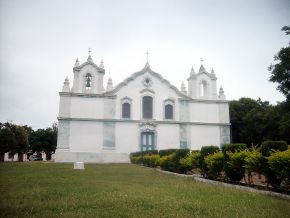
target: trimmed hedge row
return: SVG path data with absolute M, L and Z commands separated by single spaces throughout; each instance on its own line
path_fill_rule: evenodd
M 132 163 L 145 165 L 151 167 L 159 167 L 164 170 L 179 173 L 186 173 L 194 169 L 198 169 L 205 178 L 214 179 L 227 179 L 233 182 L 238 182 L 243 178 L 248 177 L 248 182 L 251 183 L 251 173 L 254 172 L 265 175 L 268 183 L 275 187 L 282 185 L 280 184 L 288 185 L 290 182 L 290 150 L 287 150 L 288 147 L 285 141 L 268 141 L 263 143 L 260 148 L 247 149 L 246 144 L 229 144 L 222 146 L 221 150 L 216 146 L 203 146 L 200 151 L 191 151 L 188 149 L 171 149 L 156 151 L 158 150 L 151 151 L 131 153 L 130 157 Z

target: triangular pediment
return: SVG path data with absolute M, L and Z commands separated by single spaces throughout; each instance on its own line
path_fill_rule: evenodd
M 123 87 L 128 85 L 129 83 L 133 81 L 137 78 L 147 73 L 158 80 L 169 88 L 175 91 L 178 96 L 188 99 L 189 97 L 180 91 L 173 85 L 167 80 L 160 75 L 160 74 L 153 71 L 150 67 L 149 63 L 147 62 L 144 68 L 140 71 L 133 73 L 130 77 L 126 78 L 123 82 L 119 83 L 114 89 L 107 93 L 115 94 L 113 93 L 115 93 Z
M 84 67 L 89 65 L 93 67 L 100 73 L 105 73 L 105 69 L 98 67 L 97 64 L 96 65 L 93 61 L 89 61 L 89 60 L 83 63 L 79 66 L 73 68 L 74 71 L 81 71 Z

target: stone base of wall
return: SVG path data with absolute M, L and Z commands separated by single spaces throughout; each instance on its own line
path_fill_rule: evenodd
M 126 153 L 119 153 L 115 151 L 104 151 L 99 153 L 83 152 L 71 152 L 67 149 L 57 149 L 55 153 L 55 162 L 64 163 L 80 162 L 89 163 L 130 163 L 129 155 Z

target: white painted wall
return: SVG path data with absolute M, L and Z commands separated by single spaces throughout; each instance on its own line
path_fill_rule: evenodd
M 215 126 L 197 125 L 192 125 L 190 129 L 191 133 L 191 150 L 201 150 L 199 149 L 203 146 L 211 145 L 220 146 L 220 131 L 219 126 Z
M 139 145 L 139 128 L 138 123 L 129 123 L 117 122 L 115 128 L 115 134 L 116 148 L 116 152 L 123 153 L 128 153 L 135 152 L 140 150 Z
M 218 105 L 219 107 L 219 122 L 224 123 L 228 123 L 230 122 L 229 109 L 229 104 L 227 103 L 222 103 Z
M 157 137 L 157 148 L 158 150 L 165 149 L 174 148 L 178 148 L 180 147 L 179 134 L 179 125 L 177 124 L 158 124 L 157 129 L 156 127 Z
M 209 103 L 197 102 L 193 102 L 190 104 L 191 118 L 190 122 L 195 122 L 214 123 L 218 123 L 219 121 L 219 113 L 218 106 L 217 104 Z
M 103 127 L 102 122 L 86 121 L 71 121 L 70 124 L 70 151 L 73 152 L 101 152 L 103 145 Z
M 104 100 L 103 98 L 93 97 L 89 97 L 85 96 L 85 97 L 78 96 L 74 96 L 72 97 L 71 98 L 71 104 L 70 117 L 75 118 L 98 118 L 100 119 L 104 117 L 104 103 L 103 105 Z

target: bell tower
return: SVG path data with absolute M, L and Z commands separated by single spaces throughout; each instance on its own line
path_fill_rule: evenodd
M 211 73 L 208 73 L 203 65 L 203 63 L 202 62 L 198 72 L 197 74 L 192 67 L 189 78 L 186 80 L 188 80 L 188 84 L 189 96 L 194 99 L 201 99 L 214 100 L 218 99 L 216 82 L 217 78 L 213 69 L 212 68 Z
M 78 60 L 77 58 L 73 69 L 74 75 L 72 90 L 73 93 L 79 93 L 98 94 L 104 92 L 103 80 L 105 73 L 104 65 L 103 60 L 101 60 L 100 65 L 95 64 L 91 56 L 91 51 L 89 48 L 89 55 L 86 62 L 85 62 L 80 65 Z

